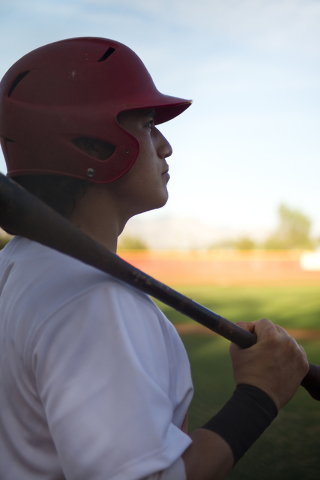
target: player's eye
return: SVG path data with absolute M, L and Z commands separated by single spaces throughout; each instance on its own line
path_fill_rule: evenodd
M 154 121 L 154 119 L 151 119 L 145 126 L 148 128 L 153 128 L 155 126 Z

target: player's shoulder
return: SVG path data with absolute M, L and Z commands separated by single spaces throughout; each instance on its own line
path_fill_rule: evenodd
M 0 257 L 0 284 L 2 279 L 8 283 L 7 289 L 14 293 L 16 299 L 23 296 L 25 302 L 34 299 L 38 305 L 42 303 L 41 299 L 45 299 L 45 306 L 55 308 L 84 296 L 88 299 L 95 297 L 101 304 L 112 301 L 118 302 L 120 306 L 138 304 L 153 309 L 154 305 L 148 296 L 89 265 L 40 244 L 21 237 L 15 237 L 2 251 Z
M 88 276 L 89 272 L 94 272 L 99 273 L 99 271 L 71 257 L 48 247 L 22 237 L 16 237 L 2 250 L 0 258 L 0 269 L 3 269 L 8 264 L 22 275 L 26 274 L 31 278 L 45 276 L 53 282 L 57 276 L 60 283 L 63 283 L 72 277 L 83 276 Z
M 6 282 L 6 286 L 15 291 L 16 298 L 22 296 L 36 299 L 38 304 L 43 296 L 46 300 L 46 304 L 57 303 L 62 304 L 93 289 L 108 285 L 113 289 L 114 279 L 99 270 L 73 258 L 25 238 L 15 237 L 2 251 L 0 257 L 0 281 Z

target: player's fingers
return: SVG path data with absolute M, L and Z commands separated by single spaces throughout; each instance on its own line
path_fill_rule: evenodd
M 259 321 L 256 321 L 252 322 L 237 322 L 237 325 L 252 333 L 255 333 L 255 327 L 258 322 Z M 237 352 L 237 351 L 242 350 L 241 347 L 240 347 L 235 344 L 231 342 L 229 350 L 231 355 L 231 356 Z M 268 321 L 268 322 L 272 323 L 269 321 Z
M 276 325 L 275 326 L 278 332 L 279 333 L 284 336 L 290 336 L 286 331 L 286 330 L 281 327 L 282 326 Z
M 303 354 L 303 355 L 306 359 L 307 357 L 306 353 L 303 347 L 299 344 L 297 342 L 291 335 L 289 335 L 287 331 L 280 326 L 279 325 L 275 325 L 276 329 L 277 329 L 278 333 L 284 337 L 290 338 L 293 343 L 298 347 Z
M 278 332 L 282 338 L 283 339 L 287 341 L 290 339 L 290 341 L 294 346 L 300 350 L 304 358 L 307 359 L 307 356 L 305 351 L 303 347 L 299 344 L 297 342 L 291 335 L 289 335 L 287 331 L 280 326 L 279 325 L 275 325 L 276 328 Z
M 237 322 L 237 326 L 238 325 L 246 330 L 251 332 L 252 333 L 254 332 L 255 328 L 255 323 L 257 322 Z
M 265 318 L 264 318 L 254 323 L 256 324 L 253 326 L 255 327 L 254 332 L 257 336 L 258 340 L 258 342 L 260 338 L 275 337 L 280 333 L 275 324 L 269 320 Z
M 255 322 L 237 322 L 237 325 L 252 333 L 254 333 L 254 326 Z M 235 344 L 231 342 L 230 345 L 229 350 L 232 357 L 233 353 L 239 350 L 242 350 L 241 347 L 240 347 Z
M 277 331 L 279 335 L 278 339 L 282 342 L 285 342 L 288 347 L 290 344 L 293 349 L 292 352 L 294 352 L 295 348 L 298 352 L 298 348 L 302 354 L 302 355 L 307 362 L 307 356 L 303 347 L 299 344 L 297 342 L 292 336 L 288 334 L 288 332 L 280 326 L 279 325 L 275 325 Z
M 299 344 L 297 344 L 304 357 L 308 363 L 308 365 L 309 367 L 309 362 L 308 362 L 307 355 L 303 347 Z

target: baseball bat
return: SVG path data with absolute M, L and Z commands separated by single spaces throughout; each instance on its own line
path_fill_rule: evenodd
M 155 298 L 201 324 L 244 349 L 256 344 L 256 336 L 237 325 L 224 318 L 153 278 L 123 260 L 95 241 L 36 197 L 28 192 L 12 180 L 0 173 L 0 226 L 8 233 L 25 237 L 82 261 Z M 309 363 L 309 371 L 301 384 L 315 400 L 320 400 L 320 367 Z

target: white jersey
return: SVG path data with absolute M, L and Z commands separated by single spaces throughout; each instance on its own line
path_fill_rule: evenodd
M 29 240 L 16 237 L 1 251 L 0 259 L 0 479 L 9 480 L 136 480 L 165 469 L 181 456 L 191 442 L 190 437 L 180 430 L 193 394 L 189 362 L 183 345 L 173 326 L 147 296 L 97 270 L 71 258 Z

